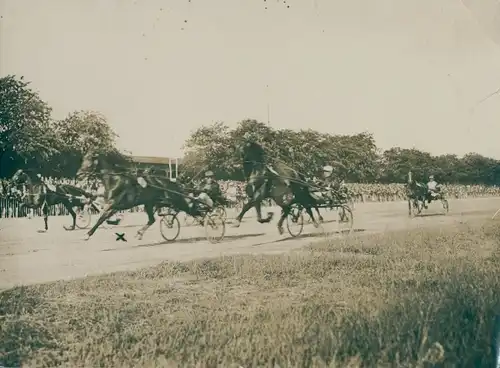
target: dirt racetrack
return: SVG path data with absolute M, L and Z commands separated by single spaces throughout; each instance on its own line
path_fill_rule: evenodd
M 323 213 L 325 220 L 322 228 L 315 229 L 311 224 L 306 225 L 300 237 L 292 239 L 287 232 L 282 236 L 278 235 L 275 219 L 269 224 L 257 224 L 253 211 L 238 228 L 232 228 L 230 223 L 226 225 L 226 237 L 222 243 L 212 244 L 205 240 L 203 227 L 185 226 L 181 220 L 181 231 L 176 243 L 164 242 L 159 231 L 159 220 L 152 226 L 140 242 L 134 238 L 136 231 L 146 220 L 147 216 L 143 213 L 126 213 L 120 226 L 100 228 L 89 241 L 83 241 L 86 230 L 66 231 L 61 226 L 70 222 L 70 216 L 50 217 L 49 222 L 50 230 L 46 233 L 37 233 L 43 224 L 42 218 L 0 219 L 0 290 L 22 284 L 29 284 L 81 277 L 88 275 L 135 269 L 157 264 L 165 260 L 178 261 L 243 253 L 279 253 L 303 246 L 314 241 L 324 240 L 326 236 L 339 236 L 334 233 L 337 228 L 335 212 Z M 354 212 L 354 235 L 421 227 L 445 226 L 453 223 L 491 217 L 500 206 L 500 198 L 450 200 L 449 214 L 444 217 L 440 203 L 433 203 L 423 216 L 411 219 L 407 215 L 407 206 L 405 202 L 393 202 L 356 204 Z M 127 242 L 117 241 L 115 232 L 126 234 Z M 279 214 L 278 209 L 274 209 L 275 214 Z M 229 211 L 228 216 L 234 215 Z

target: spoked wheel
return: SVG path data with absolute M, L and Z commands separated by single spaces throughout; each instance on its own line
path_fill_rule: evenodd
M 185 213 L 184 214 L 184 225 L 188 226 L 192 226 L 196 224 L 197 222 L 195 218 Z
M 441 199 L 441 201 L 446 215 L 449 211 L 449 205 L 447 199 L 443 199 L 445 198 Z
M 223 220 L 225 222 L 227 219 L 227 214 L 226 209 L 222 206 L 217 206 L 214 210 L 214 212 L 218 213 Z
M 73 208 L 76 214 L 76 227 L 79 229 L 85 229 L 89 227 L 91 223 L 91 212 L 90 207 L 86 205 L 82 208 L 78 207 Z
M 242 200 L 238 200 L 235 205 L 234 208 L 235 216 L 237 216 L 242 210 L 245 204 L 246 203 Z
M 225 235 L 225 221 L 223 217 L 221 217 L 220 213 L 216 212 L 210 212 L 206 214 L 204 220 L 204 224 L 206 236 L 207 240 L 213 243 L 217 243 L 223 240 Z
M 304 224 L 304 220 L 302 210 L 300 207 L 296 206 L 292 206 L 291 210 L 287 217 L 286 222 L 287 220 L 287 229 L 289 233 L 292 237 L 295 237 L 300 236 L 303 230 Z
M 180 223 L 178 219 L 176 214 L 170 213 L 166 213 L 168 214 L 163 215 L 160 223 L 160 231 L 162 236 L 165 240 L 170 242 L 175 241 L 178 236 L 180 232 Z
M 353 229 L 353 216 L 352 211 L 350 207 L 346 205 L 339 205 L 337 208 L 338 217 L 337 222 L 338 228 L 338 232 L 342 234 L 349 235 L 352 233 Z

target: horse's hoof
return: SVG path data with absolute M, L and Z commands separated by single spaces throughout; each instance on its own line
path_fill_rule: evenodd
M 320 217 L 319 220 L 320 223 L 323 223 L 324 221 L 323 217 Z
M 88 241 L 90 239 L 90 235 L 89 234 L 85 234 L 84 238 L 83 239 L 84 241 Z
M 63 225 L 63 228 L 68 231 L 72 231 L 75 230 L 75 227 L 68 227 Z
M 278 227 L 279 234 L 282 235 L 283 235 L 284 231 L 283 227 Z
M 318 222 L 314 221 L 313 224 L 315 228 L 318 228 L 320 224 Z
M 41 233 L 45 233 L 48 231 L 44 229 L 41 229 L 36 232 Z
M 137 233 L 135 237 L 137 240 L 142 240 L 143 234 L 139 233 Z
M 232 222 L 232 227 L 234 228 L 238 228 L 240 225 L 240 221 L 236 220 L 234 220 L 233 224 Z

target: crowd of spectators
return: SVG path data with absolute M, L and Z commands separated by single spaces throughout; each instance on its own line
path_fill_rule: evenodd
M 405 184 L 370 184 L 348 183 L 346 185 L 353 195 L 354 202 L 375 202 L 398 201 L 405 200 Z M 22 194 L 20 191 L 9 187 L 7 180 L 0 179 L 0 217 L 21 217 L 27 215 L 25 211 L 20 211 L 20 198 Z M 451 184 L 443 186 L 449 198 L 490 197 L 500 196 L 500 187 L 496 186 Z M 104 187 L 95 181 L 78 181 L 71 179 L 65 179 L 45 178 L 50 184 L 71 184 L 98 195 L 104 191 Z M 238 198 L 244 191 L 245 183 L 234 181 L 219 181 L 222 190 L 229 198 Z M 51 210 L 51 215 L 62 214 L 66 214 L 66 210 L 61 206 Z
M 376 202 L 395 201 L 406 200 L 405 184 L 381 184 L 377 183 L 373 184 L 346 183 L 347 187 L 353 195 L 355 202 Z M 493 197 L 500 196 L 500 187 L 496 186 L 450 184 L 442 186 L 448 197 L 457 199 L 461 198 L 476 197 Z M 229 187 L 236 187 L 242 192 L 246 184 L 244 182 L 224 181 L 220 181 L 223 191 Z

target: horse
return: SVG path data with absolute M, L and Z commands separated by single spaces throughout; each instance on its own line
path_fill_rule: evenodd
M 412 214 L 412 209 L 415 209 L 417 215 L 421 213 L 422 209 L 427 207 L 426 201 L 428 202 L 440 200 L 446 212 L 448 212 L 449 206 L 444 192 L 441 188 L 441 186 L 437 186 L 437 192 L 433 195 L 429 193 L 428 186 L 424 183 L 413 180 L 411 171 L 409 172 L 406 187 L 406 194 L 408 202 L 408 213 L 411 218 Z
M 313 221 L 315 227 L 319 226 L 311 210 L 315 202 L 309 191 L 309 187 L 304 176 L 292 168 L 280 161 L 273 168 L 266 163 L 266 155 L 262 146 L 255 142 L 247 142 L 242 145 L 237 146 L 236 151 L 243 157 L 243 170 L 247 184 L 245 188 L 248 200 L 245 204 L 233 223 L 233 227 L 239 227 L 242 219 L 248 210 L 255 206 L 257 214 L 257 221 L 260 223 L 269 223 L 273 217 L 273 213 L 269 212 L 267 218 L 262 218 L 261 204 L 264 199 L 272 198 L 276 204 L 280 206 L 282 210 L 281 216 L 277 225 L 280 234 L 284 233 L 283 223 L 290 212 L 292 204 L 298 203 L 304 207 L 310 217 Z
M 137 231 L 136 237 L 140 240 L 149 227 L 156 223 L 155 212 L 163 207 L 173 207 L 192 215 L 196 215 L 196 209 L 190 206 L 182 187 L 177 183 L 170 180 L 166 177 L 145 172 L 140 178 L 133 174 L 134 164 L 130 157 L 124 155 L 117 151 L 111 150 L 109 151 L 89 151 L 84 155 L 81 166 L 77 173 L 77 178 L 82 178 L 88 176 L 95 176 L 103 182 L 105 190 L 104 197 L 106 203 L 98 220 L 85 236 L 85 240 L 90 239 L 100 225 L 117 212 L 138 206 L 143 205 L 149 221 Z
M 76 226 L 76 214 L 72 207 L 76 207 L 83 209 L 84 205 L 92 200 L 93 195 L 75 186 L 67 184 L 58 184 L 50 187 L 37 176 L 22 169 L 18 169 L 10 180 L 12 186 L 17 186 L 24 185 L 26 189 L 26 193 L 21 198 L 23 207 L 31 209 L 41 208 L 44 219 L 44 229 L 38 232 L 44 232 L 48 231 L 48 219 L 49 207 L 58 204 L 63 204 L 72 217 L 72 223 L 71 227 L 63 226 L 67 230 L 74 230 Z

